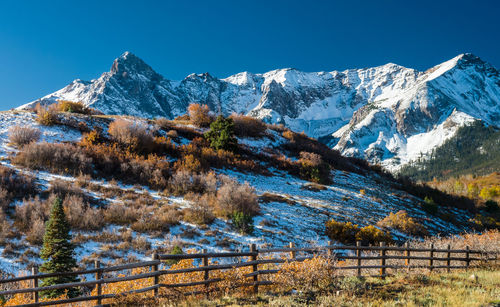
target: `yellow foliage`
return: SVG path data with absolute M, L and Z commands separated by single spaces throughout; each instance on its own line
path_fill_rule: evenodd
M 42 125 L 49 126 L 50 126 L 54 125 L 58 123 L 58 117 L 57 113 L 56 108 L 54 105 L 50 105 L 47 107 L 45 107 L 39 104 L 37 104 L 35 108 L 35 111 L 37 115 L 36 121 Z
M 203 169 L 202 165 L 198 158 L 196 158 L 193 154 L 189 154 L 184 156 L 175 163 L 174 167 L 178 170 L 187 171 L 193 173 L 198 173 L 202 171 Z
M 335 276 L 335 266 L 339 265 L 329 258 L 316 256 L 310 259 L 307 259 L 302 262 L 285 262 L 281 267 L 279 272 L 271 276 L 270 279 L 276 284 L 272 286 L 277 290 L 285 291 L 286 292 L 294 289 L 300 291 L 324 291 L 333 283 Z
M 377 228 L 372 225 L 370 225 L 360 229 L 354 238 L 358 241 L 360 241 L 364 244 L 374 244 L 380 242 L 388 242 L 386 243 L 392 242 L 392 237 L 387 233 Z
M 336 221 L 332 219 L 325 223 L 326 229 L 326 233 L 329 238 L 340 242 L 345 244 L 348 243 L 353 243 L 356 235 L 359 230 L 359 226 L 350 222 L 344 223 Z
M 101 136 L 99 132 L 95 130 L 93 130 L 88 133 L 83 134 L 83 135 L 79 143 L 81 147 L 82 146 L 85 147 L 89 147 L 96 144 L 101 140 Z
M 188 106 L 188 112 L 191 123 L 199 127 L 208 127 L 213 120 L 213 116 L 210 115 L 210 110 L 207 104 L 203 105 L 193 103 Z
M 420 224 L 407 214 L 407 211 L 401 210 L 395 214 L 391 212 L 389 215 L 377 223 L 378 226 L 396 229 L 404 233 L 412 235 L 427 235 L 428 233 L 426 229 Z
M 7 300 L 3 306 L 13 306 L 34 303 L 33 297 L 33 293 L 19 293 L 21 294 L 16 294 L 11 298 Z M 31 288 L 32 286 L 31 281 L 26 280 L 18 282 L 17 288 L 22 289 L 27 288 Z M 50 299 L 41 297 L 39 300 L 41 302 L 46 302 L 66 299 L 69 297 L 65 294 L 62 295 L 58 297 Z
M 61 112 L 65 112 L 76 113 L 86 114 L 90 112 L 89 111 L 87 107 L 81 102 L 75 102 L 64 100 L 59 100 L 57 104 L 57 110 Z

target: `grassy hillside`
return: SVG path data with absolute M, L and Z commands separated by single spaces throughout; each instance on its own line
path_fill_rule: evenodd
M 500 131 L 497 127 L 485 126 L 481 121 L 476 121 L 471 125 L 460 128 L 455 136 L 448 140 L 441 146 L 433 151 L 429 159 L 423 158 L 401 169 L 400 174 L 411 178 L 415 180 L 425 181 L 429 181 L 434 178 L 441 179 L 445 179 L 468 174 L 483 175 L 494 172 L 500 171 Z

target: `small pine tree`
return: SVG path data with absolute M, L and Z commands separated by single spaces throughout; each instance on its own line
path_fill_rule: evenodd
M 210 130 L 205 133 L 205 137 L 209 142 L 211 147 L 217 150 L 221 149 L 228 150 L 234 150 L 237 145 L 237 139 L 235 138 L 234 125 L 234 121 L 230 118 L 226 118 L 221 115 L 219 115 L 215 121 L 210 124 Z
M 43 246 L 41 252 L 41 258 L 45 261 L 39 270 L 44 273 L 65 272 L 71 271 L 77 266 L 74 256 L 74 246 L 71 242 L 70 226 L 66 219 L 63 206 L 61 201 L 58 197 L 54 202 L 51 211 L 49 219 L 46 225 L 45 233 L 43 239 Z M 78 276 L 72 275 L 70 276 L 61 276 L 51 277 L 43 279 L 41 285 L 44 286 L 74 282 L 79 282 Z M 41 293 L 43 297 L 54 298 L 66 293 L 70 297 L 76 297 L 80 291 L 76 288 L 69 289 L 60 289 L 44 291 Z

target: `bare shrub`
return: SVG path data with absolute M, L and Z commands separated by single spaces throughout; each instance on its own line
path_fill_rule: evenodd
M 209 105 L 202 105 L 194 103 L 193 103 L 188 106 L 188 113 L 191 123 L 196 126 L 201 127 L 207 127 L 209 126 L 212 121 L 213 123 L 214 117 L 210 114 L 210 110 L 208 106 Z
M 32 244 L 39 245 L 43 243 L 43 238 L 45 231 L 45 222 L 39 219 L 35 219 L 32 223 L 31 227 L 27 230 L 26 235 L 26 240 Z
M 64 200 L 63 204 L 68 222 L 69 222 L 73 229 L 88 230 L 96 230 L 101 229 L 104 225 L 104 219 L 101 210 L 93 208 L 88 203 L 84 202 L 83 198 L 79 196 L 75 195 L 68 195 Z
M 92 159 L 87 156 L 83 150 L 77 146 L 71 144 L 55 143 L 44 143 L 31 143 L 23 147 L 23 149 L 12 159 L 13 163 L 34 169 L 42 169 L 62 173 L 77 175 L 81 173 L 92 173 Z
M 108 132 L 113 140 L 134 150 L 145 151 L 150 151 L 154 145 L 154 140 L 153 135 L 146 125 L 138 122 L 121 119 L 117 119 L 109 125 Z
M 394 214 L 392 211 L 389 215 L 377 223 L 377 226 L 382 227 L 395 229 L 407 234 L 412 235 L 419 236 L 423 236 L 428 235 L 428 232 L 423 225 L 419 223 L 409 216 L 405 210 L 401 210 Z
M 17 172 L 10 168 L 2 165 L 0 165 L 0 209 L 6 209 L 13 199 L 17 198 L 21 198 L 28 197 L 35 194 L 37 190 L 34 178 L 30 176 Z
M 266 130 L 266 125 L 259 119 L 252 117 L 234 113 L 229 117 L 233 119 L 234 125 L 234 131 L 236 135 L 242 137 L 242 136 L 251 137 L 259 137 L 263 135 Z
M 222 185 L 217 192 L 217 214 L 228 219 L 233 214 L 237 212 L 241 212 L 247 215 L 252 216 L 256 215 L 261 211 L 258 202 L 258 198 L 253 187 L 246 183 L 242 185 L 235 181 L 229 178 L 225 178 Z
M 174 208 L 170 206 L 162 206 L 161 208 L 155 211 L 150 214 L 143 214 L 140 219 L 131 225 L 131 227 L 134 231 L 151 233 L 157 231 L 164 232 L 168 231 L 170 227 L 179 223 L 180 217 L 180 212 Z
M 214 193 L 217 187 L 217 180 L 215 175 L 213 172 L 201 174 L 196 174 L 189 172 L 185 170 L 180 170 L 173 174 L 169 182 L 169 191 L 176 195 L 182 195 L 191 192 L 201 194 L 207 192 Z
M 57 106 L 55 105 L 43 106 L 42 105 L 38 103 L 35 107 L 35 111 L 37 115 L 36 121 L 42 125 L 49 126 L 51 126 L 56 124 L 60 121 L 59 120 L 57 112 Z
M 169 130 L 171 130 L 174 126 L 175 128 L 175 123 L 172 121 L 164 117 L 161 117 L 154 120 L 154 124 L 158 127 L 166 131 Z
M 104 210 L 104 220 L 108 223 L 120 225 L 128 225 L 133 223 L 137 221 L 141 216 L 140 212 L 136 209 L 135 209 L 122 205 L 113 204 Z
M 55 199 L 55 195 L 51 194 L 47 200 L 42 200 L 37 196 L 28 200 L 23 201 L 21 205 L 16 206 L 15 211 L 15 224 L 18 229 L 26 234 L 26 239 L 33 244 L 40 244 L 42 241 L 45 228 L 44 226 L 49 217 L 51 205 Z
M 215 206 L 217 201 L 214 195 L 208 194 L 204 194 L 201 196 L 197 196 L 193 197 L 191 207 L 184 209 L 184 220 L 188 222 L 200 225 L 206 225 L 211 223 L 214 221 L 215 217 L 213 213 L 213 209 Z
M 40 138 L 41 133 L 39 129 L 26 126 L 14 126 L 9 129 L 9 141 L 13 144 L 20 147 L 33 142 L 37 142 Z

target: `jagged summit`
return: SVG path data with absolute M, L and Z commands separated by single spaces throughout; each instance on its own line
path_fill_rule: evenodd
M 127 51 L 116 59 L 114 61 L 110 70 L 110 73 L 115 74 L 120 74 L 125 78 L 127 74 L 134 73 L 139 73 L 148 76 L 158 75 L 153 69 L 140 58 L 128 51 Z
M 189 103 L 196 102 L 206 104 L 214 111 L 226 114 L 236 112 L 258 117 L 269 122 L 282 123 L 297 131 L 303 131 L 313 137 L 322 137 L 345 155 L 361 157 L 393 169 L 431 150 L 452 136 L 459 127 L 478 119 L 490 125 L 500 126 L 500 76 L 498 70 L 475 55 L 468 53 L 461 54 L 424 72 L 391 63 L 371 68 L 324 72 L 305 72 L 292 68 L 278 69 L 259 74 L 244 71 L 221 80 L 207 73 L 192 74 L 179 81 L 169 81 L 156 72 L 140 58 L 127 51 L 114 61 L 111 71 L 92 81 L 75 80 L 65 88 L 21 107 L 25 108 L 38 103 L 52 103 L 60 99 L 79 101 L 109 114 L 126 114 L 147 117 L 165 116 L 171 118 L 184 114 Z

